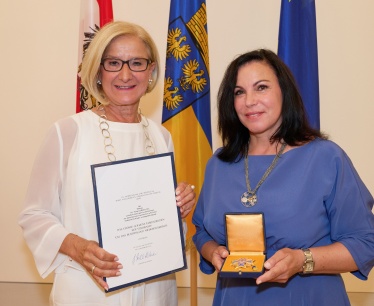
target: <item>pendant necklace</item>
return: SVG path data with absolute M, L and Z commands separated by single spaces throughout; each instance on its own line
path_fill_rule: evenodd
M 249 208 L 250 207 L 254 206 L 257 202 L 257 197 L 256 193 L 259 188 L 274 168 L 276 165 L 286 146 L 286 143 L 283 143 L 279 151 L 274 158 L 271 164 L 265 172 L 264 174 L 253 191 L 251 189 L 249 177 L 248 156 L 247 154 L 245 157 L 245 175 L 246 181 L 247 191 L 242 194 L 241 198 L 241 202 L 244 206 Z
M 102 134 L 104 138 L 104 149 L 107 155 L 109 161 L 116 161 L 115 150 L 112 142 L 112 138 L 109 129 L 109 124 L 107 120 L 105 106 L 99 105 L 97 109 L 103 113 L 99 115 L 99 126 L 101 130 Z M 152 141 L 149 136 L 148 129 L 149 123 L 146 117 L 143 116 L 139 107 L 138 114 L 138 120 L 142 125 L 145 138 L 145 148 L 148 155 L 155 155 L 155 149 Z

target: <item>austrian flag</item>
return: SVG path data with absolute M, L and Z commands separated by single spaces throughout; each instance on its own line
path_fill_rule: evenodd
M 82 59 L 89 44 L 97 31 L 104 25 L 109 22 L 113 21 L 113 17 L 112 0 L 81 0 L 80 26 L 79 35 L 78 67 L 76 95 L 76 113 L 80 112 L 84 110 L 90 109 L 96 105 L 96 101 L 92 98 L 92 100 L 86 89 L 81 84 L 80 72 Z

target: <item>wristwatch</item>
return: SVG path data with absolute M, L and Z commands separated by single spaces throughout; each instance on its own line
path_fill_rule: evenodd
M 311 251 L 307 248 L 303 248 L 302 250 L 304 253 L 305 259 L 302 269 L 303 267 L 303 272 L 301 273 L 305 274 L 312 273 L 314 269 L 314 262 L 313 257 Z

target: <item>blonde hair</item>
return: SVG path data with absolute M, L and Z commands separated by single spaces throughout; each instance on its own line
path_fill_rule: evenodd
M 157 48 L 153 40 L 147 31 L 139 25 L 132 23 L 120 21 L 116 21 L 107 24 L 98 31 L 89 45 L 82 60 L 81 75 L 81 83 L 92 96 L 103 104 L 108 104 L 102 87 L 97 84 L 102 57 L 110 43 L 117 37 L 123 35 L 133 35 L 141 39 L 145 43 L 149 58 L 155 65 L 152 75 L 153 82 L 147 87 L 147 92 L 151 92 L 155 86 L 159 75 L 159 56 Z

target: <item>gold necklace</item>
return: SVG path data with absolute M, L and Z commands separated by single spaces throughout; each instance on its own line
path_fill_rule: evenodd
M 115 150 L 113 144 L 112 138 L 109 129 L 109 124 L 107 120 L 105 106 L 99 105 L 97 109 L 103 114 L 99 114 L 99 126 L 101 130 L 102 134 L 104 138 L 104 149 L 108 157 L 109 161 L 116 161 Z M 145 148 L 149 156 L 155 154 L 155 149 L 152 141 L 149 136 L 148 129 L 149 123 L 146 117 L 143 116 L 139 107 L 138 115 L 138 119 L 139 123 L 142 123 L 143 130 L 145 137 Z
M 247 189 L 247 191 L 242 194 L 241 198 L 241 202 L 244 206 L 249 208 L 250 207 L 254 206 L 257 202 L 257 197 L 256 193 L 259 188 L 274 168 L 276 165 L 286 146 L 286 143 L 283 143 L 279 151 L 274 158 L 271 164 L 265 172 L 261 179 L 258 183 L 254 190 L 251 190 L 249 177 L 248 156 L 249 155 L 246 155 L 245 160 L 245 174 Z

